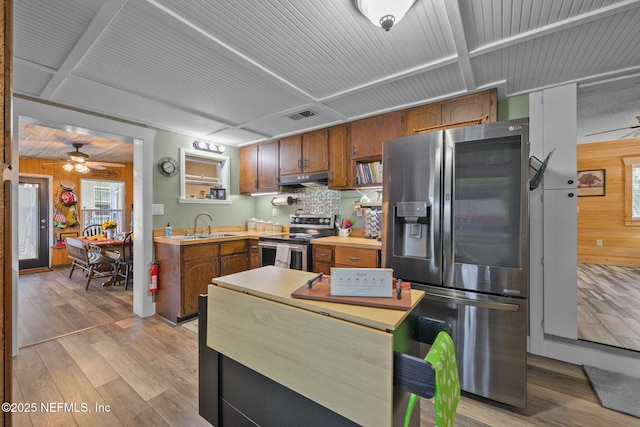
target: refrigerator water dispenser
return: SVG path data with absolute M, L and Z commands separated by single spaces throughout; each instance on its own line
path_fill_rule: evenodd
M 395 255 L 422 258 L 429 258 L 428 249 L 429 229 L 428 231 L 429 217 L 431 208 L 426 201 L 412 201 L 410 202 L 401 202 L 397 203 L 395 211 L 395 225 L 398 231 L 403 232 L 394 234 L 402 240 L 395 247 L 402 250 L 403 252 Z

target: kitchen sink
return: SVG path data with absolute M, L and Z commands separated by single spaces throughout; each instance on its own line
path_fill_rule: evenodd
M 165 239 L 174 240 L 192 240 L 211 239 L 227 237 L 234 237 L 241 236 L 240 234 L 228 233 L 222 232 L 214 233 L 202 235 L 190 235 L 160 236 Z

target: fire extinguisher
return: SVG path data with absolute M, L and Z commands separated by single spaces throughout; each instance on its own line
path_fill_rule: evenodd
M 158 288 L 158 280 L 159 266 L 157 262 L 151 262 L 149 268 L 149 291 L 153 293 L 157 292 Z

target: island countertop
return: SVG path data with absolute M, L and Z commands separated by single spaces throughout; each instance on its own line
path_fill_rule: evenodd
M 376 249 L 380 250 L 382 247 L 382 243 L 376 239 L 372 239 L 361 237 L 350 237 L 330 236 L 328 237 L 317 238 L 311 240 L 311 244 L 321 244 L 333 246 L 341 246 L 358 248 L 369 249 Z
M 306 284 L 308 280 L 316 276 L 316 274 L 302 271 L 271 266 L 267 266 L 212 279 L 219 286 L 293 306 L 384 331 L 394 331 L 402 322 L 410 311 L 388 309 L 312 300 L 291 297 L 291 293 Z M 415 307 L 424 296 L 424 292 L 419 290 L 411 290 L 411 310 Z

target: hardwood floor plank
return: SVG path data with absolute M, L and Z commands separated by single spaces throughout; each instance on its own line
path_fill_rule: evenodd
M 59 339 L 61 345 L 66 351 L 86 376 L 94 387 L 98 387 L 120 377 L 117 373 L 93 347 L 85 334 L 77 334 Z
M 25 412 L 13 412 L 11 415 L 13 427 L 33 427 L 30 417 L 29 413 Z M 14 403 L 21 402 L 27 402 L 24 397 L 21 389 L 19 384 L 14 374 L 12 384 L 12 398 Z
M 208 427 L 211 425 L 206 420 L 199 415 L 197 407 L 195 408 L 177 393 L 171 390 L 170 389 L 150 400 L 149 403 L 165 420 L 169 425 L 177 427 L 188 426 L 198 427 L 196 426 Z
M 111 410 L 123 425 L 128 426 L 153 427 L 170 426 L 155 409 L 148 404 L 123 378 L 119 378 L 97 388 L 99 392 L 110 404 Z

